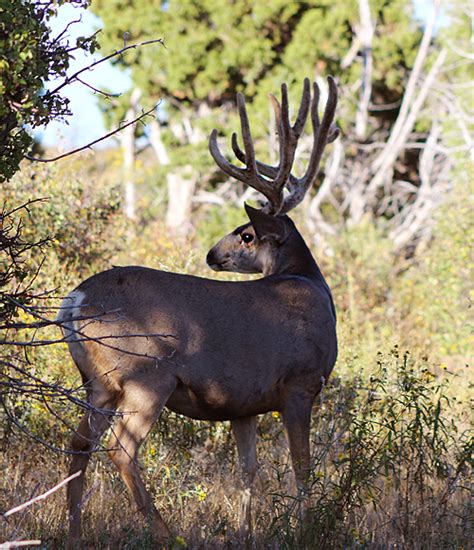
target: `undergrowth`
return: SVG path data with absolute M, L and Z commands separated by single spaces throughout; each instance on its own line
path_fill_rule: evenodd
M 254 543 L 257 548 L 467 548 L 469 544 L 469 482 L 472 441 L 466 428 L 466 417 L 453 418 L 447 384 L 458 383 L 457 377 L 440 382 L 428 363 L 418 364 L 394 348 L 389 353 L 379 354 L 368 379 L 334 377 L 318 398 L 312 421 L 312 469 L 309 512 L 304 522 L 300 522 L 302 501 L 295 495 L 286 445 L 278 413 L 263 416 L 260 421 L 258 451 L 260 468 L 254 492 Z M 175 547 L 202 548 L 242 547 L 243 543 L 238 534 L 239 479 L 234 445 L 226 423 L 196 422 L 167 411 L 162 417 L 143 448 L 141 457 L 145 478 L 155 494 L 155 502 L 176 534 Z M 90 467 L 84 518 L 84 543 L 95 548 L 154 548 L 146 524 L 137 517 L 129 497 L 109 461 L 97 452 Z M 4 473 L 0 506 L 4 510 L 30 497 L 32 489 L 37 492 L 55 484 L 65 470 L 67 460 L 45 451 L 39 459 L 24 442 L 11 437 L 4 454 Z M 20 521 L 1 523 L 1 537 L 6 541 L 19 532 L 41 538 L 46 549 L 63 545 L 66 537 L 64 499 L 63 495 L 55 495 L 21 515 Z
M 468 417 L 470 392 L 467 349 L 469 304 L 465 263 L 467 227 L 471 224 L 466 209 L 456 210 L 450 203 L 430 248 L 410 262 L 393 256 L 382 233 L 373 224 L 348 230 L 334 246 L 332 258 L 315 252 L 334 294 L 337 309 L 340 353 L 335 371 L 315 404 L 311 434 L 312 473 L 306 520 L 302 521 L 304 501 L 295 494 L 288 451 L 279 414 L 260 416 L 258 445 L 259 469 L 253 496 L 254 547 L 259 548 L 437 548 L 468 549 L 471 539 L 469 489 L 472 447 Z M 140 221 L 136 237 L 127 233 L 114 201 L 115 189 L 105 186 L 98 195 L 94 194 L 95 181 L 84 187 L 82 175 L 64 177 L 51 170 L 48 174 L 57 193 L 53 204 L 36 212 L 33 208 L 21 223 L 23 243 L 44 242 L 50 225 L 69 245 L 53 240 L 42 248 L 41 271 L 18 303 L 29 305 L 33 296 L 40 296 L 41 312 L 54 316 L 49 298 L 59 298 L 82 277 L 116 263 L 134 263 L 205 276 L 205 246 L 225 228 L 198 227 L 196 240 L 179 246 L 167 237 L 161 223 Z M 165 411 L 141 451 L 144 479 L 154 494 L 155 503 L 176 535 L 173 548 L 240 548 L 245 545 L 238 532 L 239 482 L 236 453 L 228 423 L 199 422 Z M 50 488 L 67 476 L 68 457 L 27 438 L 17 426 L 64 450 L 83 411 L 69 399 L 82 393 L 63 393 L 57 388 L 75 388 L 81 384 L 62 344 L 28 349 L 3 346 L 0 369 L 3 406 L 13 415 L 1 417 L 0 448 L 0 511 L 5 511 Z M 131 499 L 104 452 L 96 452 L 91 462 L 84 506 L 84 546 L 95 548 L 155 548 L 146 523 L 138 517 Z M 64 489 L 8 519 L 0 518 L 0 541 L 40 538 L 43 548 L 62 548 L 67 534 Z M 29 171 L 7 187 L 11 202 L 24 203 L 37 185 Z M 58 339 L 57 326 L 40 329 L 7 331 L 8 337 Z M 8 321 L 27 324 L 33 320 L 21 307 L 1 302 Z M 4 281 L 4 293 L 23 288 L 30 282 L 11 270 L 12 278 Z M 17 263 L 17 269 L 41 263 L 29 249 L 24 263 Z M 45 381 L 49 387 L 28 386 L 35 380 Z M 449 225 L 454 212 L 462 218 Z M 9 226 L 11 237 L 18 226 L 14 224 Z M 236 211 L 229 215 L 238 224 Z M 74 271 L 81 262 L 81 274 Z

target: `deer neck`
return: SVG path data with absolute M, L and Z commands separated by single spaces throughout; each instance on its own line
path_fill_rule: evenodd
M 263 276 L 278 275 L 290 275 L 306 277 L 312 279 L 320 279 L 324 280 L 323 276 L 310 250 L 299 233 L 295 233 L 288 239 L 280 253 L 271 258 L 265 263 L 263 271 Z

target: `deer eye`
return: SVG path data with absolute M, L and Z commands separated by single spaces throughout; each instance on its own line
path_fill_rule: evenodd
M 242 233 L 241 236 L 243 242 L 247 244 L 248 244 L 253 241 L 254 237 L 252 234 L 248 233 Z

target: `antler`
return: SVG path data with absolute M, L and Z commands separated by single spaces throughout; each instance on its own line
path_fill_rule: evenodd
M 245 152 L 239 147 L 236 133 L 232 133 L 232 148 L 236 156 L 247 167 L 243 168 L 235 166 L 226 160 L 217 146 L 217 129 L 212 131 L 209 141 L 209 147 L 212 157 L 223 172 L 261 192 L 269 200 L 263 210 L 272 214 L 286 213 L 299 204 L 317 177 L 321 157 L 326 144 L 336 140 L 339 130 L 332 124 L 337 103 L 337 88 L 333 78 L 328 76 L 329 92 L 323 118 L 321 123 L 318 115 L 319 89 L 317 84 L 313 83 L 313 97 L 311 101 L 310 84 L 309 78 L 305 78 L 300 106 L 295 123 L 292 127 L 289 120 L 288 96 L 286 84 L 281 85 L 282 101 L 281 105 L 273 95 L 270 96 L 275 113 L 279 139 L 280 160 L 278 166 L 274 167 L 256 160 L 244 98 L 241 94 L 236 94 Z M 303 178 L 296 178 L 291 172 L 298 141 L 303 131 L 310 110 L 313 129 L 313 146 L 307 170 Z M 285 197 L 283 191 L 286 186 L 289 192 Z

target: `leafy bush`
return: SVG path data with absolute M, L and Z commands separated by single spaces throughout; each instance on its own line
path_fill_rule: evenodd
M 401 355 L 396 347 L 388 354 L 379 354 L 376 368 L 368 380 L 354 379 L 344 383 L 333 384 L 321 398 L 320 414 L 315 418 L 313 467 L 312 500 L 308 523 L 301 533 L 292 529 L 298 510 L 298 502 L 280 494 L 274 495 L 274 503 L 282 512 L 273 521 L 274 535 L 284 547 L 291 548 L 299 541 L 313 542 L 319 548 L 344 547 L 373 544 L 377 547 L 388 547 L 403 542 L 412 548 L 422 539 L 427 547 L 462 546 L 469 515 L 467 490 L 464 485 L 469 475 L 472 440 L 453 417 L 447 391 L 448 381 L 440 383 L 428 364 L 414 364 L 408 352 Z
M 59 91 L 44 91 L 46 81 L 65 76 L 73 50 L 80 49 L 92 53 L 98 46 L 94 37 L 88 38 L 84 37 L 78 38 L 75 49 L 68 44 L 64 33 L 56 37 L 51 36 L 51 31 L 48 22 L 56 14 L 58 6 L 66 1 L 0 0 L 0 75 L 0 183 L 10 178 L 18 169 L 20 164 L 32 142 L 26 126 L 37 127 L 56 119 L 60 119 L 70 114 L 68 106 L 69 100 L 61 96 Z M 80 6 L 88 6 L 88 0 L 70 0 L 70 3 Z
M 431 245 L 417 256 L 415 263 L 397 282 L 394 290 L 395 294 L 394 304 L 400 324 L 418 338 L 417 344 L 444 358 L 457 355 L 468 360 L 472 330 L 471 304 L 474 297 L 472 286 L 472 252 L 474 248 L 474 228 L 472 212 L 472 182 L 465 182 L 463 177 L 445 203 L 436 213 L 436 224 Z
M 85 175 L 79 161 L 64 169 L 57 166 L 25 166 L 22 171 L 3 186 L 3 198 L 6 204 L 16 204 L 25 202 L 33 197 L 44 197 L 41 208 L 32 209 L 23 221 L 23 233 L 28 238 L 35 236 L 48 237 L 52 239 L 36 285 L 46 291 L 55 288 L 66 290 L 86 276 L 110 266 L 111 260 L 123 246 L 124 222 L 120 210 L 120 202 L 118 190 L 112 185 L 104 185 L 99 178 Z
M 53 323 L 61 298 L 86 276 L 111 265 L 111 259 L 123 245 L 120 236 L 123 227 L 116 190 L 110 186 L 97 189 L 97 181 L 91 180 L 86 184 L 80 169 L 62 171 L 58 168 L 28 166 L 4 185 L 4 200 L 7 205 L 27 204 L 20 209 L 9 206 L 13 212 L 3 219 L 0 247 L 6 261 L 1 281 L 0 312 L 3 317 L 1 336 L 3 343 L 0 361 L 0 387 L 3 407 L 2 420 L 5 426 L 4 435 L 9 434 L 13 425 L 20 429 L 65 446 L 64 435 L 69 433 L 64 424 L 56 422 L 60 418 L 65 419 L 74 414 L 70 401 L 75 399 L 75 393 L 68 396 L 67 390 L 74 382 L 76 374 L 64 360 L 65 347 L 47 345 L 62 339 L 58 329 Z M 39 196 L 46 197 L 40 201 L 29 203 L 30 197 Z M 33 338 L 37 343 L 28 345 Z

